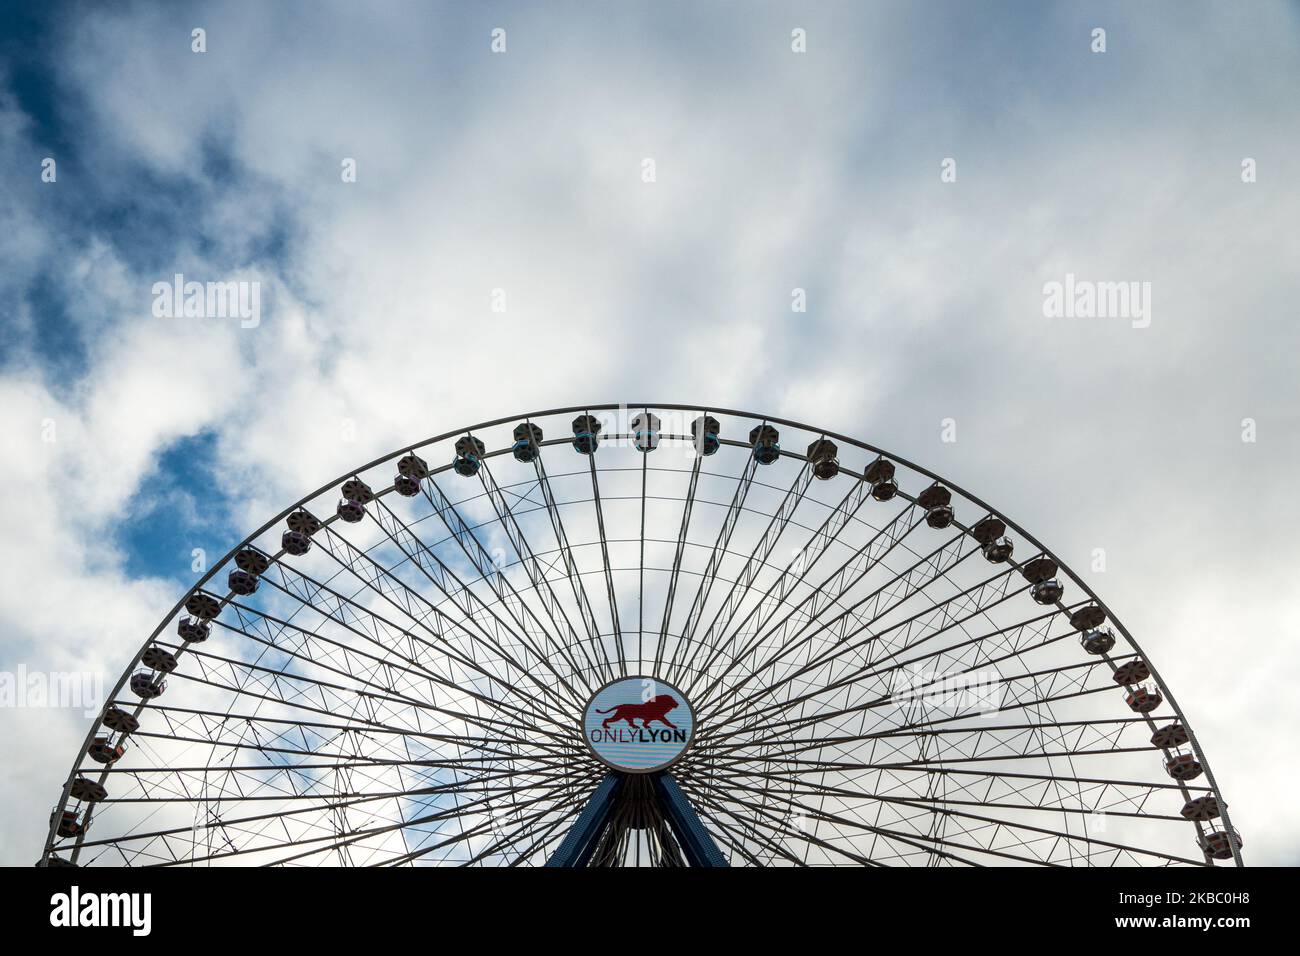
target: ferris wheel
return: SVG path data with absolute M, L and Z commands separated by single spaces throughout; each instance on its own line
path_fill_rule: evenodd
M 1242 842 L 1191 727 L 1149 658 L 1086 584 L 1010 518 L 933 473 L 853 438 L 769 416 L 677 405 L 601 405 L 512 416 L 445 433 L 370 462 L 298 501 L 236 546 L 191 589 L 142 644 L 77 752 L 50 819 L 41 865 L 369 865 L 684 866 L 1241 865 Z

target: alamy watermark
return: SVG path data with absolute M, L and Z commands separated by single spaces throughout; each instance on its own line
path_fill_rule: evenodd
M 1147 328 L 1151 322 L 1151 281 L 1110 281 L 1100 282 L 1076 279 L 1074 273 L 1067 273 L 1063 282 L 1054 280 L 1044 284 L 1042 291 L 1044 297 L 1043 314 L 1049 318 L 1126 318 L 1132 320 L 1132 328 Z
M 0 671 L 0 708 L 53 709 L 80 708 L 86 717 L 96 716 L 100 711 L 104 700 L 103 675 L 97 672 L 63 672 L 29 671 L 24 664 L 13 671 Z
M 260 281 L 186 281 L 183 274 L 177 272 L 171 282 L 160 281 L 154 283 L 151 289 L 153 300 L 152 311 L 154 316 L 160 318 L 238 318 L 242 328 L 256 328 L 260 323 Z
M 991 716 L 1003 707 L 1006 689 L 1003 677 L 995 670 L 989 670 L 950 674 L 909 665 L 899 671 L 894 689 L 890 696 L 890 703 L 897 709 L 919 704 L 927 710 L 954 714 L 975 712 Z
M 49 920 L 51 926 L 56 928 L 101 927 L 119 927 L 131 929 L 133 937 L 148 936 L 151 932 L 152 895 L 148 892 L 83 892 L 74 884 L 67 893 L 59 892 L 50 897 L 51 910 Z

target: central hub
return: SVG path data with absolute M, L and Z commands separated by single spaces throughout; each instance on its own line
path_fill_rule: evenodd
M 584 710 L 582 731 L 584 740 L 595 756 L 612 769 L 626 773 L 647 773 L 662 770 L 676 762 L 687 750 L 693 738 L 695 719 L 693 711 L 684 694 L 670 684 L 652 677 L 636 676 L 618 679 L 603 686 L 594 694 Z

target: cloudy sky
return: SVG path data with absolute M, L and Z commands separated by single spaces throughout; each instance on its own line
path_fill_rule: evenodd
M 0 466 L 0 671 L 118 673 L 189 583 L 194 548 L 217 556 L 292 501 L 361 461 L 459 425 L 539 408 L 630 399 L 753 409 L 852 434 L 932 468 L 1010 514 L 1085 576 L 1151 654 L 1196 728 L 1254 863 L 1300 863 L 1293 729 L 1300 714 L 1296 553 L 1300 326 L 1300 7 L 1292 3 L 338 4 L 46 4 L 6 9 L 0 27 Z M 30 863 L 39 855 L 46 819 L 89 721 L 78 709 L 40 709 L 21 697 L 0 710 L 0 863 Z M 259 320 L 156 316 L 154 284 L 185 279 L 259 283 Z M 1143 316 L 1047 316 L 1044 288 L 1069 276 L 1082 283 L 1137 283 L 1149 291 Z

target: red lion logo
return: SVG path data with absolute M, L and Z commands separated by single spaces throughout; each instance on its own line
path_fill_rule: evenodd
M 642 729 L 647 729 L 652 721 L 658 721 L 673 729 L 677 729 L 675 724 L 667 719 L 666 714 L 678 706 L 678 701 L 669 695 L 661 694 L 648 701 L 639 704 L 633 703 L 619 704 L 608 710 L 596 710 L 601 714 L 609 713 L 613 715 L 603 721 L 602 726 L 607 729 L 611 723 L 626 721 L 633 730 L 638 729 L 635 721 L 639 718 L 642 722 Z

